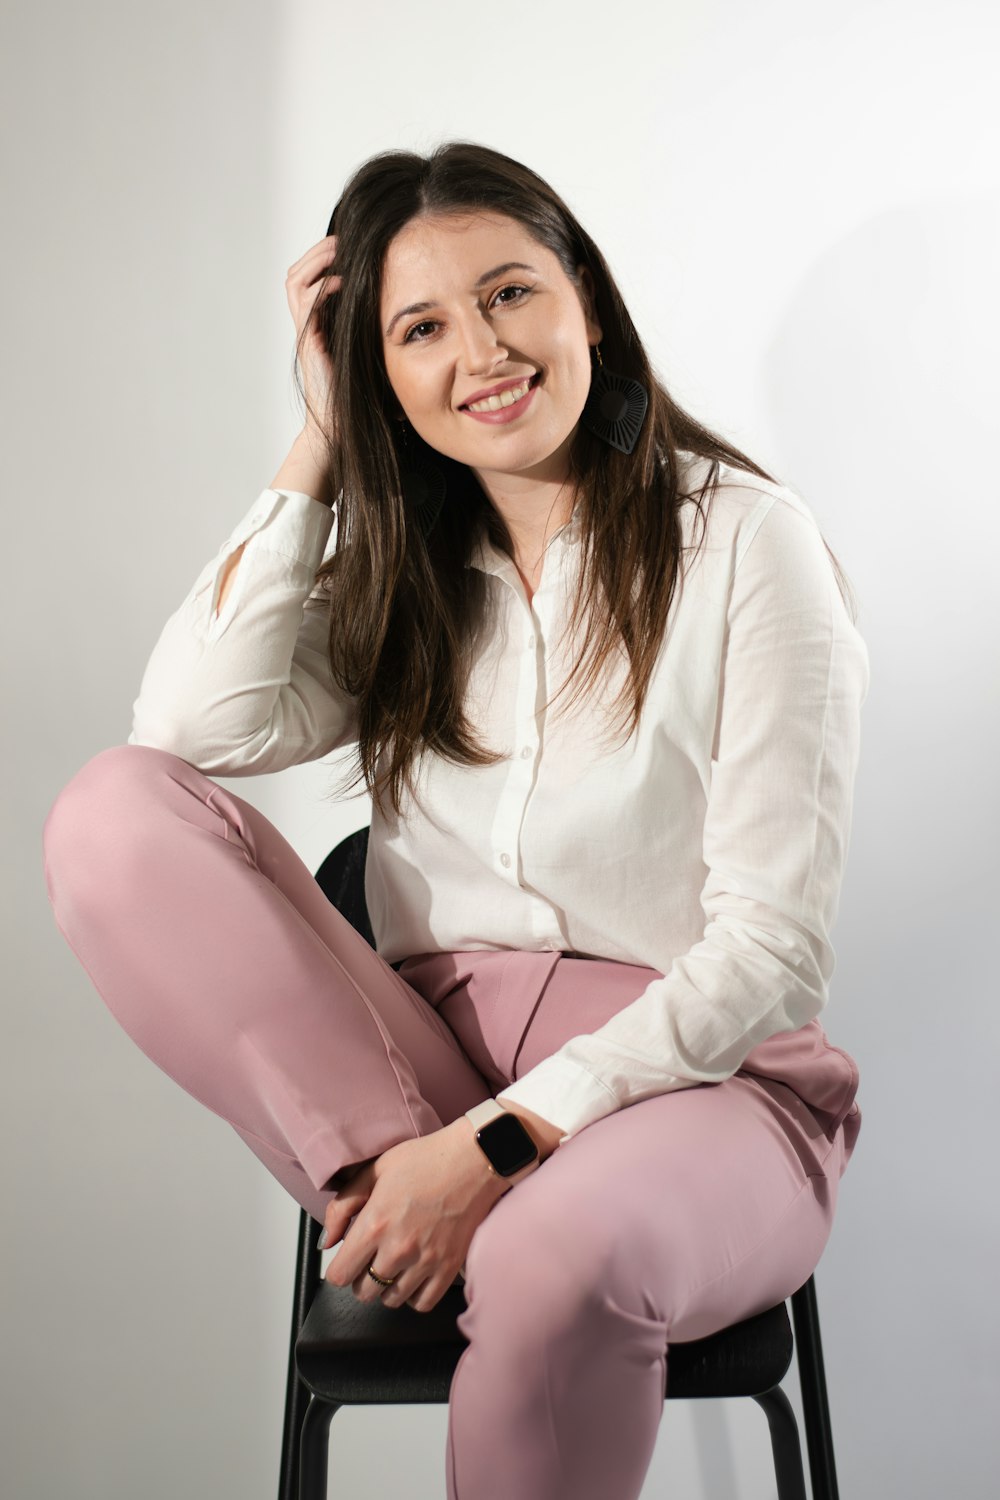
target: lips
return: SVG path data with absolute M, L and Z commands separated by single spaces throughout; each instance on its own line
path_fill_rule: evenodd
M 466 402 L 460 404 L 459 410 L 467 410 L 472 404 L 485 400 L 506 390 L 512 389 L 523 384 L 527 378 L 530 390 L 541 380 L 540 372 L 536 372 L 529 377 L 521 376 L 512 378 L 475 393 L 468 398 Z

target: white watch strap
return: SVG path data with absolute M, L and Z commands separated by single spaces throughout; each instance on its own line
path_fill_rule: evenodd
M 492 1097 L 465 1111 L 466 1117 L 470 1119 L 477 1130 L 507 1112 L 504 1106 Z

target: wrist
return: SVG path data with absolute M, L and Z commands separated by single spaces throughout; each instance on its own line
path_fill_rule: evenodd
M 474 1143 L 485 1162 L 486 1170 L 497 1179 L 497 1192 L 501 1194 L 530 1174 L 556 1149 L 562 1137 L 563 1129 L 522 1106 L 510 1107 L 498 1098 L 488 1098 L 465 1113 L 463 1117 L 453 1123 L 463 1129 L 467 1140 Z M 469 1124 L 470 1130 L 464 1130 L 465 1122 Z
M 332 507 L 333 497 L 329 484 L 328 451 L 325 438 L 315 426 L 308 424 L 297 435 L 289 452 L 270 485 L 273 490 L 293 490 L 310 495 L 328 508 Z
M 500 1198 L 510 1184 L 495 1171 L 476 1139 L 475 1127 L 466 1115 L 462 1114 L 444 1128 L 453 1137 L 463 1161 L 468 1164 L 470 1176 L 474 1185 L 483 1190 L 489 1190 L 495 1198 Z

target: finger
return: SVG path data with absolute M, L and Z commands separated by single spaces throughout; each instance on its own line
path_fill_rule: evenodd
M 296 322 L 296 326 L 301 329 L 313 315 L 320 300 L 327 295 L 339 291 L 341 278 L 329 278 L 333 285 L 321 280 L 311 288 L 298 285 L 293 285 L 287 288 L 287 300 Z
M 341 1247 L 331 1261 L 325 1274 L 325 1278 L 335 1285 L 345 1287 L 355 1284 L 361 1276 L 367 1276 L 367 1269 L 376 1256 L 376 1249 L 372 1246 L 363 1247 L 357 1235 L 352 1236 L 348 1233 L 344 1235 Z
M 303 307 L 314 307 L 320 299 L 339 290 L 343 280 L 343 276 L 335 275 L 325 278 L 321 278 L 312 285 L 303 289 L 301 300 Z
M 372 1303 L 383 1300 L 395 1287 L 396 1282 L 393 1277 L 393 1286 L 385 1287 L 369 1275 L 366 1267 L 354 1280 L 352 1284 L 352 1289 L 357 1300 L 367 1303 Z M 385 1280 L 390 1280 L 389 1276 L 380 1268 L 378 1274 Z
M 425 1281 L 419 1291 L 419 1306 L 416 1310 L 423 1313 L 431 1311 L 441 1299 L 454 1281 L 454 1277 L 444 1281 L 440 1275 L 435 1275 Z
M 305 292 L 311 289 L 315 290 L 339 287 L 343 281 L 343 275 L 339 273 L 326 273 L 320 268 L 313 273 L 305 274 L 292 284 Z
M 353 1221 L 357 1216 L 368 1197 L 357 1192 L 348 1198 L 345 1191 L 338 1199 L 329 1201 L 324 1216 L 324 1227 L 326 1231 L 326 1249 L 330 1247 L 345 1237 Z
M 359 1300 L 367 1302 L 380 1299 L 386 1306 L 395 1307 L 406 1304 L 421 1312 L 430 1311 L 454 1282 L 454 1277 L 443 1279 L 441 1274 L 432 1275 L 418 1262 L 405 1267 L 394 1274 L 393 1285 L 382 1289 L 365 1270 L 352 1284 L 352 1288 Z M 379 1274 L 386 1280 L 390 1274 L 379 1268 Z
M 386 1272 L 380 1264 L 377 1269 L 383 1280 L 391 1280 L 392 1284 L 385 1288 L 370 1275 L 367 1268 L 352 1282 L 352 1289 L 359 1301 L 367 1302 L 381 1301 L 388 1306 L 398 1306 L 418 1295 L 426 1280 L 425 1274 L 421 1272 L 419 1265 L 402 1266 L 394 1272 Z M 384 1259 L 384 1250 L 376 1255 L 375 1259 Z
M 424 1276 L 407 1292 L 402 1300 L 415 1311 L 423 1313 L 430 1311 L 439 1298 L 432 1293 L 432 1278 Z
M 428 1283 L 427 1278 L 419 1275 L 416 1267 L 410 1267 L 407 1272 L 400 1276 L 392 1287 L 385 1290 L 382 1300 L 388 1307 L 397 1307 L 408 1305 L 418 1310 L 415 1305 L 421 1298 Z
M 309 287 L 294 285 L 289 288 L 288 301 L 295 317 L 297 327 L 301 330 L 315 314 L 321 302 L 331 295 L 339 291 L 343 278 L 339 276 L 332 276 L 328 278 L 322 278 Z
M 343 1213 L 331 1213 L 329 1208 L 324 1217 L 324 1242 L 321 1248 L 330 1249 L 344 1238 L 347 1226 L 347 1219 Z
M 373 1248 L 361 1258 L 364 1264 L 358 1265 L 359 1257 L 354 1253 L 350 1259 L 345 1259 L 344 1268 L 337 1276 L 334 1285 L 349 1286 L 358 1300 L 369 1302 L 380 1300 L 383 1294 L 390 1289 L 384 1287 L 369 1274 L 369 1268 L 379 1256 L 379 1252 Z M 395 1285 L 395 1279 L 402 1271 L 386 1273 L 380 1266 L 377 1273 L 382 1279 L 392 1281 Z M 381 1254 L 384 1260 L 384 1249 Z
M 332 264 L 336 256 L 336 246 L 325 245 L 315 247 L 297 262 L 290 267 L 287 273 L 286 280 L 299 280 L 308 279 L 317 274 L 320 268 Z
M 327 1227 L 337 1226 L 343 1230 L 348 1220 L 356 1217 L 371 1195 L 371 1190 L 357 1190 L 353 1188 L 343 1187 L 328 1201 L 324 1215 L 324 1222 Z
M 335 250 L 337 237 L 332 235 L 325 237 L 307 250 L 289 269 L 288 274 L 290 275 L 299 267 L 312 257 L 319 255 L 328 256 Z

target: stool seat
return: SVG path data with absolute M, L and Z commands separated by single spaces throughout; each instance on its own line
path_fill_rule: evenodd
M 467 1305 L 462 1285 L 454 1284 L 431 1310 L 423 1314 L 405 1304 L 395 1308 L 359 1302 L 351 1287 L 337 1287 L 324 1280 L 319 1284 L 296 1342 L 295 1358 L 299 1378 L 315 1398 L 338 1405 L 446 1403 L 457 1363 L 468 1342 L 455 1324 Z M 785 1303 L 700 1340 L 669 1345 L 667 1399 L 755 1396 L 777 1387 L 791 1364 L 794 1339 Z

